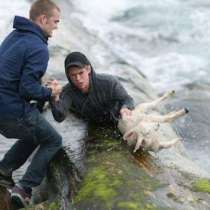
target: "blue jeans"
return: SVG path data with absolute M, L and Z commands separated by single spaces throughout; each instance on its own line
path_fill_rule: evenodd
M 3 159 L 0 163 L 0 165 L 10 171 L 14 171 L 23 165 L 35 149 L 39 146 L 38 150 L 35 154 L 30 164 L 25 173 L 20 181 L 20 183 L 23 187 L 30 188 L 37 186 L 40 184 L 46 174 L 48 163 L 62 146 L 62 138 L 57 132 L 43 117 L 38 110 L 34 110 L 26 115 L 25 117 L 17 120 L 0 121 L 0 133 L 4 136 L 8 138 L 14 138 L 18 139 L 17 141 L 5 155 Z

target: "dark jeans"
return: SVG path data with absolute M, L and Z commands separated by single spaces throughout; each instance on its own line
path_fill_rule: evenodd
M 34 110 L 22 119 L 5 121 L 0 121 L 0 133 L 4 136 L 8 138 L 14 138 L 18 139 L 18 140 L 5 155 L 3 159 L 0 163 L 0 165 L 4 167 L 9 170 L 13 171 L 17 169 L 23 165 L 35 149 L 39 146 L 38 150 L 35 154 L 30 164 L 25 173 L 19 183 L 24 187 L 29 188 L 39 185 L 46 174 L 47 168 L 49 162 L 55 154 L 62 146 L 62 138 L 57 132 L 43 117 L 38 110 Z

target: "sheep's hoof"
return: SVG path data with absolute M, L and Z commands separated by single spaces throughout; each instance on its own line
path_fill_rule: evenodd
M 170 91 L 170 95 L 172 96 L 175 95 L 175 90 L 171 90 L 173 91 Z

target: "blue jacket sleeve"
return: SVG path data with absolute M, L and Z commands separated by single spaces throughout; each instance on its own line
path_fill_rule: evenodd
M 40 80 L 46 71 L 49 58 L 48 50 L 42 47 L 39 48 L 31 50 L 26 53 L 25 62 L 25 64 L 22 71 L 22 75 L 20 81 L 19 90 L 19 94 L 24 98 L 27 100 L 49 100 L 51 96 L 52 92 L 51 90 L 45 87 L 44 87 L 40 84 Z

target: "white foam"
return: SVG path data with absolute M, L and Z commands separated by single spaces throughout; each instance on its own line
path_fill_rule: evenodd
M 83 0 L 76 0 L 76 4 L 78 8 L 82 10 L 87 16 L 94 19 L 95 21 L 103 19 L 108 19 L 114 15 L 118 12 L 127 8 L 133 4 L 136 4 L 137 0 L 135 0 L 132 2 L 131 2 L 128 0 L 117 0 L 111 1 L 113 0 L 107 0 L 102 2 L 101 0 L 93 0 L 89 1 Z
M 196 7 L 194 1 L 189 1 L 185 2 L 178 0 L 162 0 L 134 2 L 130 2 L 125 0 L 121 1 L 115 1 L 107 0 L 104 6 L 99 0 L 89 1 L 79 0 L 79 5 L 85 13 L 86 16 L 84 22 L 87 28 L 94 30 L 97 34 L 114 52 L 119 54 L 120 57 L 125 58 L 132 64 L 140 68 L 149 79 L 155 88 L 161 91 L 165 89 L 179 86 L 190 82 L 199 81 L 206 81 L 208 77 L 210 51 L 206 47 L 210 40 L 210 14 L 208 8 L 199 5 L 199 1 L 196 2 Z M 139 13 L 121 21 L 112 22 L 110 18 L 118 16 L 129 9 L 135 7 L 139 9 Z M 203 0 L 201 4 L 207 4 L 208 1 Z M 139 51 L 137 48 L 139 44 Z
M 154 86 L 159 89 L 166 89 L 169 87 L 178 87 L 184 84 L 185 84 L 200 80 L 203 78 L 207 77 L 208 75 L 205 69 L 209 68 L 208 67 L 208 62 L 200 57 L 198 57 L 191 55 L 186 54 L 168 53 L 168 54 L 157 56 L 153 58 L 147 58 L 142 61 L 142 69 L 143 67 L 145 73 Z

